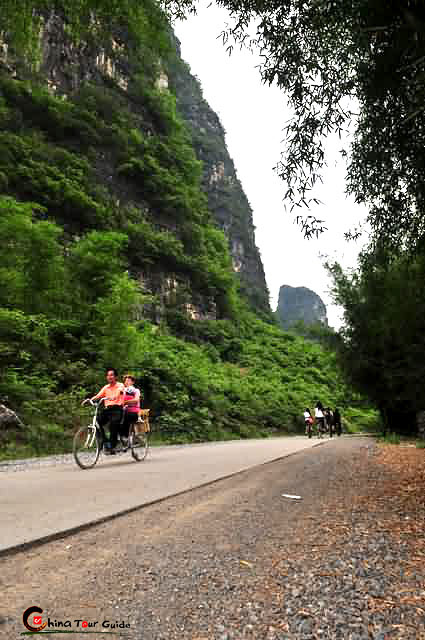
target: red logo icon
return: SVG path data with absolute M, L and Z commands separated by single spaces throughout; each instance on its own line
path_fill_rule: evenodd
M 33 633 L 42 631 L 47 625 L 47 622 L 42 623 L 42 618 L 40 614 L 44 611 L 40 607 L 36 606 L 30 606 L 23 614 L 23 624 L 29 631 Z M 33 616 L 33 624 L 38 626 L 32 626 L 29 622 L 30 617 L 34 614 L 37 614 Z
M 86 628 L 88 627 L 88 623 L 87 621 L 83 621 L 82 623 L 82 627 Z

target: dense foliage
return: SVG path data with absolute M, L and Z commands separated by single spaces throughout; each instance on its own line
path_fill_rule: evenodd
M 24 419 L 28 426 L 26 432 L 2 434 L 3 456 L 67 449 L 70 444 L 72 431 L 82 418 L 79 401 L 103 382 L 103 366 L 112 362 L 136 373 L 146 404 L 152 408 L 162 438 L 173 441 L 197 440 L 262 435 L 280 430 L 295 431 L 301 427 L 300 412 L 305 404 L 313 404 L 319 396 L 326 404 L 359 404 L 361 398 L 350 395 L 341 380 L 333 352 L 289 334 L 257 318 L 239 303 L 238 321 L 224 320 L 191 321 L 186 315 L 170 307 L 161 326 L 155 325 L 137 312 L 144 300 L 137 285 L 124 270 L 127 235 L 113 231 L 91 231 L 78 241 L 67 244 L 66 253 L 61 242 L 63 230 L 53 222 L 37 218 L 39 208 L 3 196 L 0 200 L 0 234 L 7 240 L 0 247 L 0 288 L 1 292 L 0 331 L 0 394 Z
M 334 279 L 336 300 L 345 307 L 345 325 L 340 345 L 342 358 L 348 377 L 355 388 L 367 395 L 380 410 L 385 425 L 388 430 L 400 433 L 413 433 L 416 429 L 416 414 L 425 409 L 425 401 L 422 391 L 425 367 L 422 355 L 425 351 L 425 261 L 423 255 L 418 255 L 413 259 L 408 254 L 391 258 L 385 254 L 376 255 L 364 254 L 361 259 L 358 272 L 344 273 L 339 265 L 332 265 L 330 269 Z
M 78 402 L 102 384 L 105 365 L 135 372 L 162 438 L 177 441 L 267 434 L 280 429 L 297 430 L 304 406 L 320 400 L 331 405 L 361 404 L 360 396 L 349 394 L 339 375 L 333 351 L 285 332 L 249 312 L 239 293 L 224 235 L 212 224 L 201 182 L 202 169 L 195 156 L 192 140 L 176 111 L 174 95 L 156 87 L 160 55 L 166 64 L 168 30 L 153 3 L 137 3 L 138 18 L 150 25 L 137 40 L 136 20 L 126 45 L 131 51 L 118 51 L 131 61 L 131 80 L 125 92 L 110 76 L 83 83 L 67 98 L 44 89 L 39 77 L 28 72 L 13 78 L 4 68 L 0 74 L 0 340 L 0 398 L 17 410 L 27 425 L 25 431 L 0 433 L 3 456 L 68 448 L 74 427 L 84 418 Z M 38 3 L 42 11 L 58 6 L 69 23 L 70 38 L 89 37 L 86 8 L 107 7 L 103 2 L 80 2 L 83 13 L 66 13 L 72 3 Z M 14 9 L 25 22 L 21 36 L 28 36 L 35 13 L 19 13 L 20 3 L 3 3 L 2 24 L 16 53 L 20 45 L 13 28 Z M 194 303 L 207 311 L 198 321 L 190 318 L 187 306 Z M 156 281 L 161 286 L 144 291 L 143 283 Z M 166 280 L 175 283 L 164 293 L 161 287 Z M 109 3 L 113 19 L 117 3 Z M 131 1 L 119 7 L 132 7 Z
M 79 401 L 103 382 L 103 366 L 113 363 L 136 374 L 147 405 L 152 408 L 161 437 L 173 441 L 200 440 L 264 435 L 279 430 L 296 431 L 302 426 L 301 409 L 319 397 L 327 404 L 359 404 L 360 397 L 350 395 L 341 380 L 334 353 L 281 330 L 257 318 L 240 303 L 237 323 L 228 319 L 195 321 L 170 306 L 160 327 L 137 313 L 144 300 L 135 281 L 124 270 L 127 235 L 113 231 L 91 231 L 79 240 L 68 244 L 64 253 L 62 229 L 53 222 L 37 218 L 41 211 L 33 205 L 20 203 L 9 196 L 0 198 L 0 234 L 7 240 L 0 247 L 0 304 L 0 394 L 28 423 L 26 432 L 2 434 L 3 456 L 67 449 L 70 444 L 72 431 L 83 417 Z

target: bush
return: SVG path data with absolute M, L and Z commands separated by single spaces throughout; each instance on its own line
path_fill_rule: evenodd
M 348 408 L 344 410 L 341 410 L 342 416 L 342 420 L 344 428 L 347 432 L 352 433 L 366 432 L 367 433 L 377 433 L 382 432 L 382 422 L 378 411 L 369 408 L 362 407 L 358 408 Z
M 385 444 L 395 445 L 399 445 L 401 441 L 401 438 L 399 434 L 393 433 L 389 433 L 381 437 L 381 442 Z

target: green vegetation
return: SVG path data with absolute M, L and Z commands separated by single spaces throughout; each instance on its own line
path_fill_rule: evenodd
M 425 128 L 424 88 L 425 64 L 425 24 L 424 3 L 419 0 L 404 2 L 387 2 L 383 0 L 285 0 L 217 0 L 230 14 L 229 24 L 223 26 L 223 43 L 230 50 L 236 45 L 258 48 L 262 57 L 261 72 L 264 82 L 280 86 L 291 107 L 292 115 L 287 126 L 284 152 L 276 170 L 287 186 L 286 199 L 298 213 L 298 221 L 307 237 L 321 233 L 326 229 L 326 222 L 318 219 L 307 210 L 311 203 L 317 204 L 314 191 L 326 162 L 326 137 L 336 133 L 346 139 L 347 129 L 355 133 L 342 152 L 347 159 L 347 190 L 357 202 L 367 206 L 370 243 L 361 256 L 357 272 L 344 274 L 337 264 L 333 268 L 336 300 L 344 306 L 346 324 L 339 342 L 342 363 L 351 384 L 379 408 L 385 431 L 408 434 L 416 431 L 416 413 L 425 409 L 423 388 L 425 352 L 424 336 L 425 176 L 424 170 Z M 189 0 L 169 0 L 165 4 L 186 9 L 196 3 Z M 354 229 L 346 235 L 357 238 L 361 231 Z
M 108 75 L 96 84 L 84 83 L 68 98 L 51 94 L 30 71 L 19 80 L 0 73 L 0 396 L 26 423 L 26 429 L 0 433 L 1 457 L 12 457 L 68 450 L 73 430 L 88 417 L 79 402 L 103 383 L 105 365 L 135 372 L 161 438 L 173 442 L 257 436 L 302 430 L 302 410 L 319 399 L 328 405 L 363 407 L 362 397 L 349 391 L 342 380 L 334 353 L 325 340 L 322 345 L 285 332 L 249 311 L 240 294 L 229 256 L 227 239 L 212 223 L 201 184 L 202 168 L 195 155 L 191 138 L 177 113 L 173 94 L 155 88 L 160 57 L 172 56 L 167 25 L 150 2 L 138 3 L 138 19 L 152 26 L 138 38 L 135 25 L 118 54 L 129 60 L 131 81 L 126 92 Z M 69 18 L 68 29 L 74 39 L 84 35 L 84 11 L 81 26 L 73 13 Z M 189 318 L 188 303 L 206 312 L 197 321 Z M 83 8 L 98 6 L 101 17 L 104 3 L 81 2 Z M 164 293 L 163 285 L 168 279 L 175 284 Z M 4 3 L 11 10 L 23 3 Z M 11 37 L 16 54 L 20 41 Z M 108 3 L 114 11 L 119 3 Z
M 0 0 L 1 33 L 5 35 L 12 54 L 17 54 L 22 69 L 37 68 L 40 61 L 40 34 L 44 25 L 53 12 L 63 20 L 64 30 L 68 38 L 75 44 L 88 43 L 92 45 L 101 45 L 107 52 L 112 48 L 112 38 L 124 29 L 137 55 L 144 61 L 145 73 L 152 75 L 158 69 L 159 57 L 168 52 L 170 47 L 167 20 L 158 3 L 150 0 L 50 0 Z M 151 47 L 154 41 L 157 48 Z
M 380 441 L 384 444 L 394 445 L 398 445 L 401 443 L 401 439 L 400 435 L 396 433 L 391 432 L 381 437 Z
M 239 303 L 238 321 L 191 321 L 185 314 L 176 319 L 177 312 L 159 327 L 144 317 L 137 320 L 137 309 L 144 302 L 135 281 L 124 272 L 127 235 L 111 231 L 90 231 L 77 241 L 67 244 L 66 253 L 61 242 L 62 230 L 53 222 L 37 219 L 43 210 L 4 196 L 0 200 L 0 233 L 7 241 L 0 247 L 0 281 L 1 301 L 0 324 L 0 396 L 8 396 L 8 403 L 19 412 L 29 427 L 24 433 L 10 433 L 2 445 L 2 457 L 63 450 L 69 447 L 72 431 L 84 417 L 78 402 L 102 383 L 104 365 L 115 363 L 136 373 L 144 391 L 146 404 L 152 408 L 163 438 L 174 442 L 264 435 L 281 430 L 296 431 L 300 426 L 299 415 L 305 404 L 313 404 L 318 396 L 326 404 L 344 404 L 349 396 L 338 374 L 334 354 L 313 343 L 309 343 L 257 318 Z
M 9 395 L 10 404 L 18 409 L 30 428 L 22 433 L 9 434 L 8 441 L 3 443 L 2 456 L 8 457 L 69 449 L 73 430 L 88 413 L 79 407 L 80 400 L 103 383 L 103 372 L 100 367 L 107 362 L 116 362 L 135 373 L 143 390 L 146 405 L 152 408 L 155 428 L 163 441 L 180 442 L 268 436 L 274 433 L 297 433 L 303 428 L 302 411 L 306 405 L 312 406 L 319 396 L 325 404 L 342 406 L 343 416 L 347 399 L 355 402 L 341 381 L 332 352 L 327 352 L 320 346 L 283 332 L 277 327 L 267 324 L 249 312 L 244 313 L 238 327 L 229 321 L 186 321 L 192 331 L 190 339 L 174 336 L 166 325 L 157 326 L 145 319 L 135 323 L 128 320 L 128 312 L 136 294 L 129 279 L 119 283 L 120 296 L 114 291 L 91 310 L 93 317 L 89 326 L 81 332 L 81 345 L 74 344 L 75 358 L 68 352 L 57 353 L 54 334 L 39 336 L 36 325 L 32 336 L 26 336 L 26 360 L 23 353 L 19 362 L 16 352 L 3 355 L 4 361 L 13 359 L 16 364 L 1 381 L 1 391 Z M 67 323 L 68 341 L 72 349 L 72 328 Z M 33 354 L 38 347 L 39 358 L 35 367 Z
M 423 207 L 425 188 L 423 165 L 425 122 L 423 75 L 425 71 L 425 22 L 422 1 L 388 2 L 381 0 L 341 0 L 337 3 L 324 0 L 218 0 L 218 4 L 230 12 L 231 19 L 223 27 L 223 43 L 231 50 L 236 44 L 257 47 L 262 53 L 261 71 L 264 82 L 277 84 L 285 93 L 293 112 L 286 131 L 285 152 L 277 171 L 288 185 L 287 198 L 294 203 L 308 206 L 325 161 L 324 140 L 331 132 L 344 133 L 348 124 L 353 122 L 355 133 L 347 175 L 349 188 L 359 202 L 366 203 L 370 209 L 369 221 L 375 236 L 396 244 L 403 244 L 406 234 L 413 243 L 424 232 Z M 151 71 L 166 52 L 169 42 L 164 15 L 152 0 L 1 0 L 1 31 L 6 33 L 13 48 L 29 53 L 37 51 L 38 36 L 44 17 L 53 9 L 65 18 L 67 32 L 77 43 L 83 40 L 99 42 L 109 51 L 112 35 L 124 25 L 135 45 L 136 53 L 141 52 L 147 69 Z M 161 5 L 170 13 L 190 11 L 196 8 L 196 0 L 162 0 Z M 307 235 L 323 230 L 323 221 L 303 216 L 301 210 L 299 219 Z
M 0 281 L 1 301 L 0 324 L 0 396 L 7 396 L 9 405 L 17 410 L 29 427 L 25 432 L 3 434 L 2 457 L 60 451 L 69 448 L 72 432 L 83 418 L 84 412 L 79 406 L 80 399 L 103 383 L 103 366 L 113 362 L 135 372 L 144 391 L 145 403 L 152 408 L 162 438 L 175 442 L 265 435 L 282 430 L 296 432 L 302 425 L 300 414 L 305 404 L 312 405 L 319 396 L 325 404 L 344 404 L 350 397 L 339 376 L 334 353 L 258 319 L 239 302 L 238 319 L 193 321 L 169 307 L 167 317 L 159 327 L 144 317 L 137 319 L 137 309 L 144 303 L 135 281 L 124 271 L 127 236 L 115 231 L 91 231 L 64 248 L 62 242 L 63 231 L 55 223 L 37 218 L 43 212 L 38 208 L 2 196 L 0 233 L 7 241 L 0 247 Z
M 422 355 L 425 349 L 425 260 L 421 253 L 414 255 L 409 254 L 365 253 L 360 259 L 358 272 L 345 274 L 339 265 L 333 265 L 330 269 L 334 279 L 336 300 L 345 307 L 345 326 L 340 344 L 341 360 L 351 384 L 362 393 L 366 394 L 380 410 L 385 430 L 409 435 L 416 431 L 416 414 L 424 408 L 423 383 L 425 367 Z
M 370 408 L 362 407 L 349 407 L 344 411 L 342 420 L 344 431 L 351 433 L 382 433 L 382 424 L 379 412 Z

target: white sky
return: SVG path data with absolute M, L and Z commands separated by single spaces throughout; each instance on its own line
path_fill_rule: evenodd
M 360 243 L 346 242 L 343 233 L 365 218 L 365 211 L 345 195 L 345 165 L 338 152 L 342 142 L 333 139 L 328 145 L 329 151 L 328 166 L 324 174 L 324 182 L 315 194 L 324 204 L 311 209 L 311 213 L 324 220 L 329 230 L 317 240 L 305 240 L 300 229 L 294 222 L 294 214 L 285 211 L 283 201 L 286 186 L 273 171 L 282 150 L 283 128 L 290 115 L 284 96 L 277 88 L 263 85 L 257 67 L 259 60 L 247 51 L 234 50 L 230 58 L 218 36 L 228 20 L 226 11 L 204 0 L 199 5 L 197 15 L 175 25 L 175 31 L 181 42 L 183 58 L 189 63 L 192 72 L 201 82 L 205 99 L 219 116 L 226 132 L 226 142 L 245 192 L 253 209 L 256 229 L 256 241 L 261 253 L 271 298 L 272 310 L 276 308 L 279 289 L 282 284 L 309 287 L 321 296 L 327 306 L 329 322 L 334 327 L 340 326 L 340 309 L 333 304 L 329 295 L 330 282 L 323 265 L 322 254 L 337 259 L 346 267 L 354 266 Z

